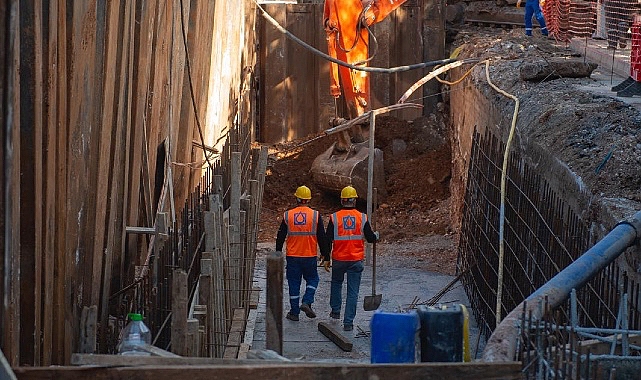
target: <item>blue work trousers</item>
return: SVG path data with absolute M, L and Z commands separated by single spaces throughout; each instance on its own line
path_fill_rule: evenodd
M 538 0 L 533 0 L 535 1 L 527 0 L 525 7 L 525 31 L 526 35 L 531 36 L 533 28 L 532 17 L 534 16 L 537 20 L 541 28 L 542 35 L 547 36 L 548 32 L 544 16 L 542 12 L 541 7 Z
M 300 311 L 300 289 L 303 278 L 306 282 L 306 287 L 302 302 L 311 306 L 314 301 L 315 292 L 319 283 L 319 278 L 317 270 L 317 257 L 294 257 L 286 256 L 286 277 L 288 282 L 290 303 L 291 309 L 290 313 L 293 315 L 299 315 Z
M 346 273 L 347 277 L 347 292 L 344 317 L 343 320 L 344 325 L 352 325 L 356 314 L 356 310 L 358 301 L 361 278 L 364 266 L 362 261 L 343 261 L 333 260 L 332 265 L 330 305 L 333 313 L 339 314 L 341 309 L 342 301 L 342 286 Z

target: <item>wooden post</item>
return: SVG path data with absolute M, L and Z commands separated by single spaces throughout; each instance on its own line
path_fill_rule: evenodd
M 81 318 L 80 329 L 81 327 L 79 350 L 80 353 L 95 353 L 96 348 L 97 326 L 97 305 L 93 305 L 89 307 L 83 307 Z
M 282 323 L 283 313 L 283 276 L 284 258 L 282 252 L 276 251 L 271 253 L 267 257 L 267 288 L 266 311 L 265 319 L 266 323 L 266 348 L 274 351 L 280 355 L 283 349 Z
M 231 309 L 238 308 L 241 304 L 241 292 L 242 286 L 241 282 L 242 264 L 242 250 L 240 233 L 241 229 L 240 197 L 241 193 L 241 173 L 242 171 L 241 152 L 232 152 L 231 159 L 231 175 L 230 194 L 229 217 L 229 246 L 230 252 L 229 259 L 231 282 L 230 280 L 231 289 L 234 289 L 231 293 Z
M 200 343 L 199 323 L 198 319 L 192 318 L 186 320 L 187 328 L 186 341 L 185 356 L 192 357 L 197 357 L 201 356 L 199 351 Z
M 213 285 L 212 280 L 213 266 L 212 253 L 206 251 L 202 253 L 201 265 L 200 286 L 199 300 L 201 305 L 205 305 L 205 340 L 204 338 L 206 350 L 202 354 L 208 357 L 214 357 L 213 350 L 214 336 L 213 332 L 214 330 L 213 315 L 219 311 L 214 309 Z
M 187 284 L 187 273 L 181 269 L 176 269 L 173 274 L 172 297 L 171 339 L 171 349 L 173 353 L 183 356 L 186 354 L 187 314 L 188 307 Z

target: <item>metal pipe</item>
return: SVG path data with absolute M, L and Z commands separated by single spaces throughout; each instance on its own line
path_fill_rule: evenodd
M 492 362 L 512 361 L 515 357 L 519 317 L 523 311 L 531 313 L 534 322 L 538 321 L 543 316 L 540 306 L 547 297 L 548 305 L 553 308 L 557 307 L 567 300 L 572 290 L 580 288 L 599 272 L 611 263 L 622 253 L 636 242 L 641 231 L 641 210 L 628 221 L 619 222 L 610 233 L 549 281 L 529 296 L 505 317 L 490 337 L 482 354 L 483 361 Z

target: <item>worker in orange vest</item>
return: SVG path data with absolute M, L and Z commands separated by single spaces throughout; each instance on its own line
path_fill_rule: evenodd
M 323 257 L 329 257 L 329 248 L 326 242 L 323 221 L 319 212 L 309 207 L 309 203 L 311 199 L 311 190 L 306 186 L 299 186 L 295 193 L 297 206 L 285 212 L 277 234 L 276 245 L 276 251 L 282 251 L 283 246 L 286 242 L 286 277 L 288 282 L 290 303 L 291 309 L 285 317 L 292 321 L 299 321 L 299 316 L 301 309 L 310 318 L 317 317 L 312 307 L 316 290 L 319 283 L 319 278 L 317 270 L 317 245 Z M 305 280 L 306 286 L 302 301 L 299 306 L 300 298 L 300 287 L 302 282 L 301 278 Z
M 364 254 L 364 240 L 370 243 L 377 241 L 379 236 L 377 232 L 373 232 L 366 214 L 362 213 L 356 209 L 357 191 L 351 186 L 347 186 L 341 190 L 341 199 L 342 209 L 332 214 L 329 219 L 326 234 L 327 240 L 332 249 L 331 254 L 332 266 L 330 304 L 331 310 L 330 317 L 339 320 L 342 302 L 342 288 L 345 275 L 347 276 L 347 293 L 343 323 L 343 331 L 352 331 L 354 318 L 355 319 L 362 272 L 364 268 L 363 264 Z M 329 272 L 330 260 L 323 260 L 322 265 Z

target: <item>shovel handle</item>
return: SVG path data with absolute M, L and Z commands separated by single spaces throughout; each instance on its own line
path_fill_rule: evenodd
M 372 251 L 372 260 L 373 258 L 372 265 L 372 296 L 376 296 L 376 241 L 373 242 Z

